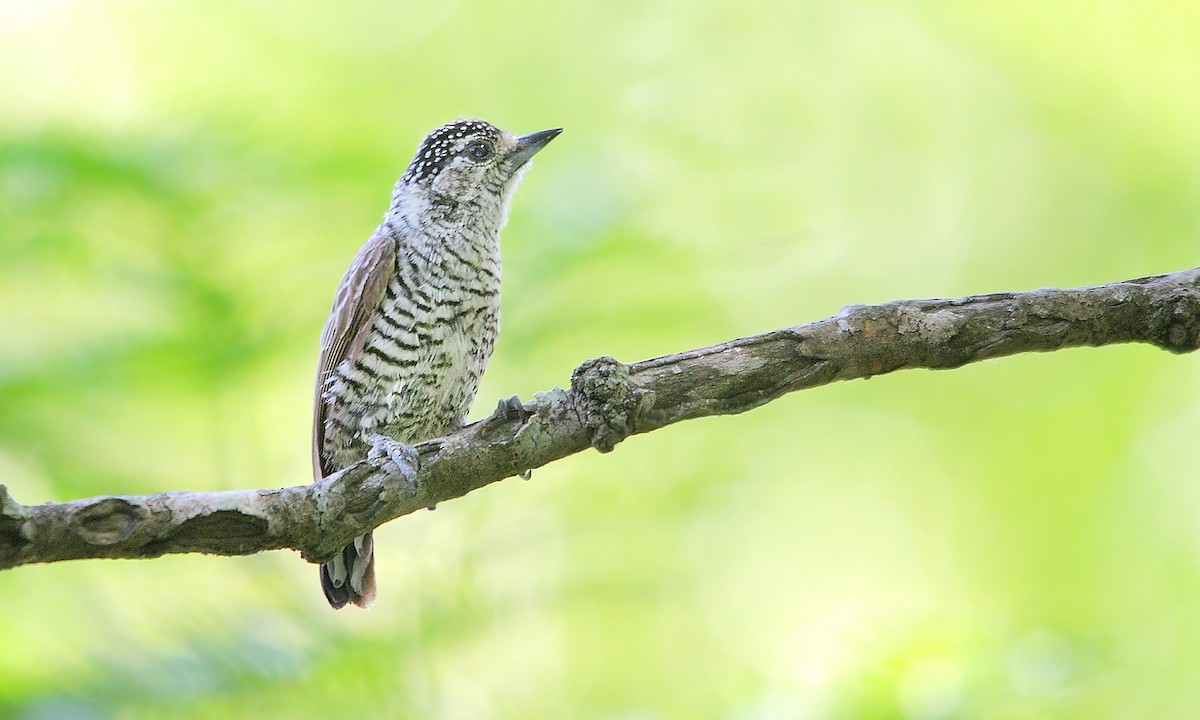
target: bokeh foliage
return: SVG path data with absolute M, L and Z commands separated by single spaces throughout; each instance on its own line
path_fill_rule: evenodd
M 423 133 L 454 117 L 482 116 L 515 131 L 566 127 L 523 182 L 505 238 L 503 330 L 475 415 L 503 396 L 564 385 L 575 363 L 602 353 L 630 361 L 828 316 L 846 304 L 1110 281 L 1195 266 L 1200 205 L 1200 6 L 1175 2 L 856 2 L 509 4 L 477 1 L 324 3 L 7 1 L 0 6 L 0 479 L 21 502 L 164 490 L 279 486 L 307 481 L 311 383 L 317 335 L 341 271 L 382 213 L 390 187 Z M 311 568 L 293 555 L 64 564 L 0 573 L 0 716 L 23 718 L 292 717 L 599 718 L 1185 718 L 1200 702 L 1200 495 L 1194 447 L 1200 412 L 1197 360 L 1132 346 L 1013 358 L 941 373 L 913 372 L 803 392 L 741 417 L 693 422 L 629 441 L 611 455 L 583 454 L 379 530 L 381 599 L 372 613 L 328 611 Z

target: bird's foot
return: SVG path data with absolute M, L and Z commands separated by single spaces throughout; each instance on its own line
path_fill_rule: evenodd
M 495 416 L 504 420 L 517 420 L 523 425 L 534 413 L 526 409 L 519 396 L 515 395 L 499 402 L 495 412 Z M 525 469 L 517 474 L 524 480 L 530 480 L 532 472 L 532 469 Z
M 372 433 L 366 437 L 371 444 L 366 458 L 372 466 L 394 478 L 402 480 L 411 494 L 415 495 L 418 489 L 417 474 L 420 468 L 420 455 L 415 447 L 380 434 Z
M 535 414 L 524 407 L 523 401 L 515 395 L 506 399 L 500 400 L 495 411 L 495 415 L 505 420 L 518 420 L 523 423 Z

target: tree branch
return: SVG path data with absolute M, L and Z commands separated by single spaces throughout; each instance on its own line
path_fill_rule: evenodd
M 792 391 L 909 368 L 946 369 L 989 358 L 1074 347 L 1143 342 L 1180 354 L 1200 348 L 1200 267 L 1196 269 L 1090 288 L 1054 289 L 848 307 L 829 319 L 627 365 L 606 357 L 589 360 L 574 370 L 570 390 L 553 389 L 522 405 L 502 403 L 495 414 L 446 437 L 418 445 L 423 461 L 415 494 L 363 461 L 314 484 L 277 489 L 212 492 L 169 492 L 146 496 L 113 496 L 31 506 L 15 503 L 0 484 L 0 570 L 24 564 L 87 558 L 143 558 L 188 551 L 240 556 L 280 548 L 298 549 L 311 562 L 324 562 L 354 537 L 385 522 L 594 446 L 605 453 L 628 435 L 650 431 L 690 418 L 744 412 Z

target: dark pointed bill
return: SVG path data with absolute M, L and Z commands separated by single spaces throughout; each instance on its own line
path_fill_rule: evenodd
M 510 154 L 510 161 L 514 168 L 520 167 L 547 144 L 562 132 L 562 128 L 555 128 L 527 134 L 518 138 L 516 149 Z

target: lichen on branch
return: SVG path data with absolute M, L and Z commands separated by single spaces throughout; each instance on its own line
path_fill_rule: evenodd
M 573 372 L 570 388 L 538 393 L 531 402 L 505 401 L 493 415 L 447 436 L 419 444 L 421 466 L 416 493 L 362 461 L 316 483 L 278 489 L 207 492 L 167 492 L 146 496 L 109 496 L 29 506 L 18 504 L 0 483 L 0 570 L 25 564 L 89 558 L 145 558 L 188 551 L 234 556 L 290 547 L 315 564 L 326 561 L 353 538 L 388 521 L 592 447 L 606 453 L 626 437 L 692 418 L 745 412 L 792 391 L 909 368 L 947 369 L 982 360 L 1021 353 L 1135 342 L 1148 343 L 1177 354 L 1200 348 L 1200 268 L 1094 287 L 991 294 L 951 299 L 903 300 L 872 306 L 852 306 L 824 320 L 626 365 L 607 357 L 586 361 Z

